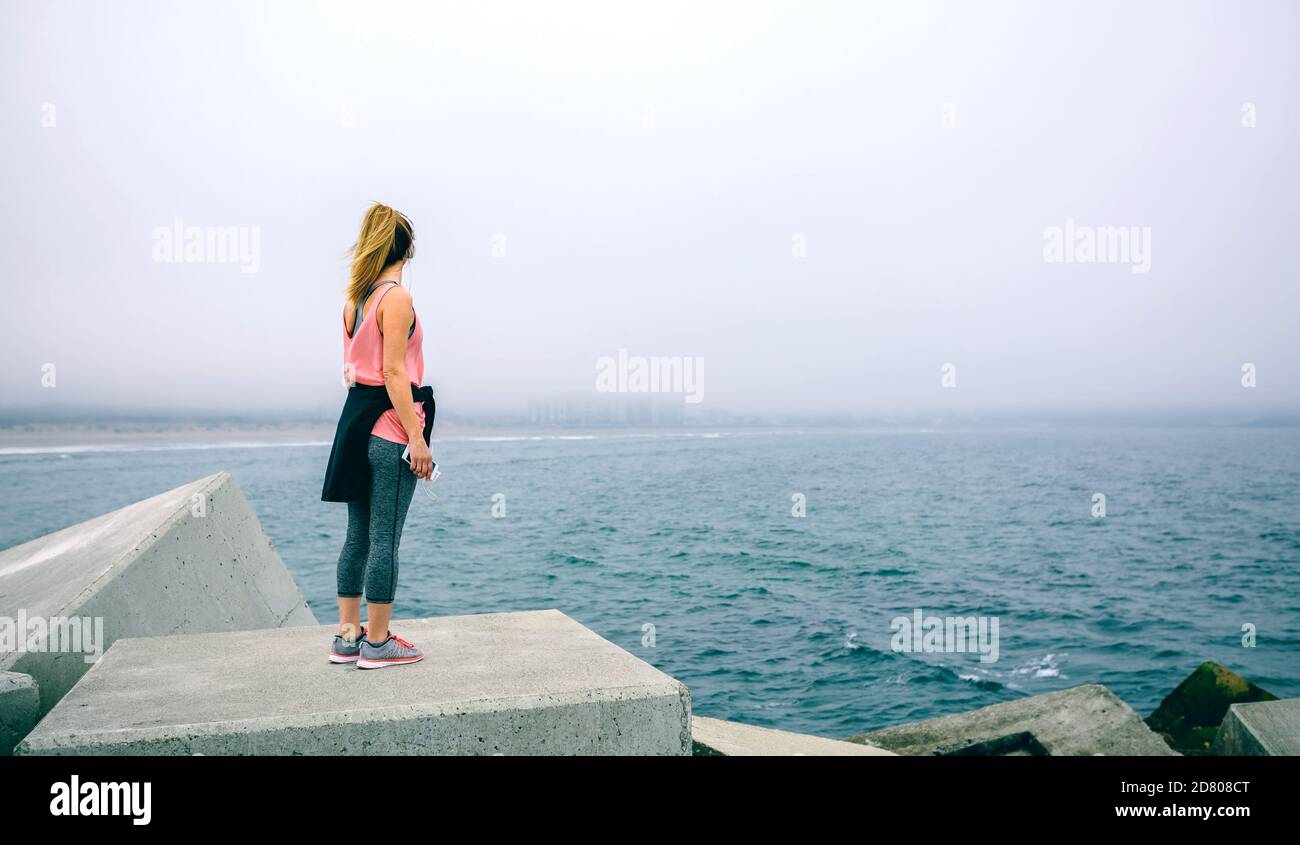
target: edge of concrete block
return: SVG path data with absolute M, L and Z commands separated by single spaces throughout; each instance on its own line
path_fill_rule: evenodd
M 55 603 L 40 608 L 37 616 L 103 620 L 100 649 L 126 637 L 314 625 L 317 620 L 232 473 L 223 470 L 6 550 L 9 554 L 38 542 L 31 554 L 44 558 L 66 554 L 94 557 L 93 545 L 99 532 L 121 532 L 126 542 L 114 543 L 110 559 L 85 567 L 86 580 Z M 42 715 L 49 712 L 88 670 L 84 655 L 36 650 L 0 654 L 0 668 L 27 674 L 38 680 Z M 202 515 L 193 514 L 194 502 L 201 496 L 207 510 Z M 139 520 L 139 534 L 118 526 L 131 526 Z
M 40 700 L 38 684 L 30 675 L 0 670 L 0 756 L 8 756 L 14 753 L 14 749 L 34 728 L 39 720 L 40 712 Z
M 614 754 L 689 755 L 691 747 L 690 691 L 684 684 L 555 609 L 508 614 L 481 614 L 439 618 L 444 624 L 469 619 L 478 637 L 502 624 L 494 616 L 542 617 L 493 647 L 511 647 L 511 637 L 528 635 L 537 624 L 543 632 L 559 624 L 569 638 L 566 648 L 595 648 L 631 673 L 602 684 L 552 686 L 544 680 L 510 683 L 488 694 L 473 684 L 461 695 L 453 686 L 437 697 L 422 698 L 407 682 L 412 675 L 360 672 L 335 707 L 297 706 L 277 710 L 273 695 L 263 713 L 255 701 L 223 713 L 220 705 L 203 714 L 181 708 L 164 721 L 133 717 L 122 723 L 101 723 L 80 708 L 97 697 L 116 702 L 124 683 L 139 691 L 136 674 L 111 681 L 117 667 L 138 667 L 139 652 L 184 643 L 190 655 L 220 653 L 257 632 L 240 631 L 120 639 L 43 724 L 17 746 L 16 754 L 28 755 L 340 754 L 369 748 L 371 753 L 406 754 Z M 303 679 L 316 679 L 302 689 L 334 688 L 328 672 L 348 672 L 346 667 L 329 666 L 321 653 L 319 668 L 306 655 L 318 637 L 324 650 L 334 626 L 296 627 L 267 631 L 271 637 L 297 641 L 291 659 Z M 374 706 L 357 691 L 383 685 L 391 677 L 405 692 L 387 704 Z M 279 696 L 292 695 L 297 679 L 280 684 Z M 320 701 L 312 694 L 298 697 L 303 703 Z M 427 680 L 443 686 L 440 674 Z M 492 656 L 489 651 L 476 654 L 477 660 Z M 285 653 L 272 642 L 273 652 Z
M 865 743 L 857 743 L 694 715 L 691 719 L 693 756 L 899 756 L 893 752 Z
M 1235 703 L 1230 706 L 1217 732 L 1212 749 L 1213 754 L 1219 756 L 1294 756 L 1300 753 L 1300 699 L 1278 699 L 1270 701 Z M 1260 725 L 1260 721 L 1269 722 L 1266 716 L 1276 710 L 1280 718 L 1271 724 Z M 1288 718 L 1287 710 L 1294 710 L 1294 716 Z
M 1131 707 L 1102 684 L 1088 684 L 991 705 L 971 711 L 934 718 L 848 737 L 847 742 L 870 742 L 903 755 L 994 754 L 1021 753 L 1056 756 L 1179 756 L 1152 730 Z

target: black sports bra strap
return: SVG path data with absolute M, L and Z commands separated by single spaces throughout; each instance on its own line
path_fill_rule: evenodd
M 399 284 L 390 280 L 384 280 L 371 286 L 358 304 L 352 334 L 355 335 L 359 328 L 363 318 L 365 304 L 373 293 L 379 288 L 387 284 Z

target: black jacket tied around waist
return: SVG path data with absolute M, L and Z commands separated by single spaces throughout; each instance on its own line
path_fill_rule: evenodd
M 323 501 L 344 502 L 368 499 L 370 490 L 370 471 L 368 457 L 368 445 L 371 431 L 381 415 L 393 406 L 384 385 L 358 385 L 350 388 L 338 423 L 325 475 L 322 496 Z M 424 443 L 429 444 L 435 413 L 435 403 L 431 387 L 411 385 L 413 401 L 423 405 L 425 415 L 423 433 Z

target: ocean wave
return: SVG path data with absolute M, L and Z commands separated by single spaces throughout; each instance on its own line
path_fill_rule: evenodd
M 1067 678 L 1062 674 L 1059 661 L 1068 655 L 1062 654 L 1047 654 L 1041 658 L 1029 661 L 1012 670 L 1011 675 L 1031 675 L 1035 678 Z

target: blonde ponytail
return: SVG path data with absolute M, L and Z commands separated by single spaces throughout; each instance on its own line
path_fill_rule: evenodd
M 413 257 L 413 230 L 409 219 L 395 209 L 376 202 L 367 211 L 363 219 L 359 236 L 351 251 L 352 257 L 350 279 L 346 292 L 350 302 L 357 304 L 362 301 L 370 287 L 387 266 Z

